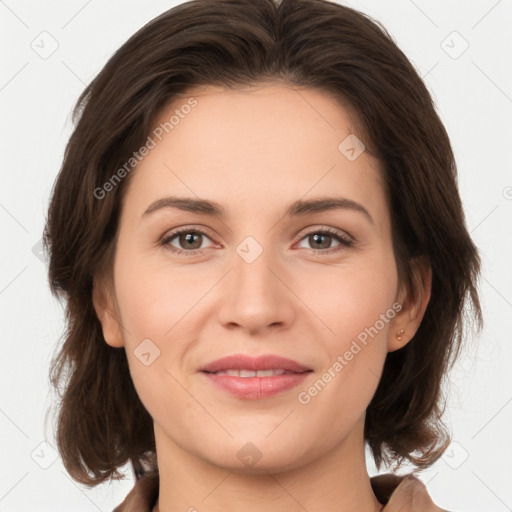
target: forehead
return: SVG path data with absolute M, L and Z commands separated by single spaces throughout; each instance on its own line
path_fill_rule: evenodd
M 210 86 L 196 87 L 177 97 L 159 112 L 150 135 L 155 141 L 156 145 L 138 165 L 128 194 L 138 196 L 140 209 L 151 199 L 156 199 L 166 191 L 169 195 L 178 193 L 212 199 L 224 205 L 224 198 L 232 204 L 238 198 L 237 214 L 245 207 L 248 212 L 264 205 L 270 207 L 274 204 L 278 207 L 309 195 L 323 195 L 337 193 L 368 204 L 378 218 L 383 213 L 376 210 L 384 207 L 385 197 L 379 164 L 366 150 L 352 161 L 342 152 L 344 142 L 357 136 L 354 120 L 350 113 L 331 96 L 322 91 L 272 83 L 233 89 Z

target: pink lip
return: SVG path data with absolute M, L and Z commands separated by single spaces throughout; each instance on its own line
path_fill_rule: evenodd
M 236 397 L 248 399 L 261 399 L 270 397 L 295 387 L 299 385 L 309 374 L 312 370 L 292 360 L 274 355 L 266 355 L 255 358 L 241 354 L 234 355 L 222 358 L 206 365 L 200 370 L 212 383 Z M 288 372 L 280 375 L 261 377 L 241 377 L 226 375 L 219 375 L 212 373 L 230 369 L 262 370 L 275 369 L 282 369 Z
M 207 372 L 215 372 L 230 369 L 265 370 L 272 369 L 279 369 L 279 368 L 293 372 L 299 373 L 307 371 L 311 369 L 300 364 L 296 361 L 279 356 L 270 354 L 257 357 L 253 357 L 242 354 L 236 354 L 216 360 L 200 368 L 200 371 Z

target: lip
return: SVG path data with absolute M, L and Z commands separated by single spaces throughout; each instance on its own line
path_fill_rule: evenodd
M 230 369 L 246 369 L 255 371 L 259 370 L 278 369 L 280 368 L 289 371 L 297 373 L 305 372 L 312 369 L 300 364 L 296 361 L 272 354 L 268 354 L 257 357 L 253 357 L 243 354 L 235 354 L 230 356 L 224 357 L 209 363 L 200 369 L 200 371 L 207 372 L 215 372 Z
M 242 354 L 236 354 L 213 361 L 199 370 L 209 381 L 222 390 L 236 397 L 255 400 L 269 398 L 299 385 L 313 370 L 293 360 L 275 355 L 265 355 L 258 357 L 252 357 Z M 218 376 L 215 372 L 230 370 L 259 370 L 282 369 L 288 372 L 280 375 L 257 377 L 242 377 L 223 374 Z

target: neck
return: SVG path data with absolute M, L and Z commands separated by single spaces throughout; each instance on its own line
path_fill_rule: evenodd
M 318 512 L 337 512 L 341 511 L 376 512 L 382 509 L 372 490 L 366 466 L 362 433 L 363 421 L 359 426 L 337 446 L 310 462 L 287 470 L 268 467 L 249 474 L 238 468 L 219 467 L 180 448 L 155 424 L 155 436 L 159 469 L 159 500 L 154 512 L 168 512 L 179 510 L 194 512 L 233 512 L 237 511 L 254 512 L 268 509 L 278 512 L 295 512 L 299 511 Z

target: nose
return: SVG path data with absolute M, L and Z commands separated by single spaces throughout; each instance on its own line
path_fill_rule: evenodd
M 272 250 L 268 250 L 253 241 L 247 245 L 238 248 L 232 259 L 233 265 L 230 271 L 220 284 L 220 299 L 219 320 L 223 326 L 232 329 L 238 328 L 244 330 L 249 335 L 264 334 L 271 329 L 281 330 L 290 328 L 295 318 L 298 300 L 290 287 L 291 278 L 282 261 L 277 258 Z M 258 251 L 258 256 L 253 260 Z

